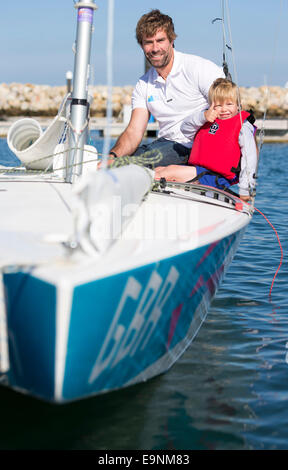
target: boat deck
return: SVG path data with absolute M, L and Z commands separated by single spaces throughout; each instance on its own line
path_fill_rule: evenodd
M 26 181 L 24 175 L 10 174 L 6 178 L 2 176 L 0 180 L 1 240 L 1 265 L 26 264 L 44 265 L 45 275 L 53 282 L 56 277 L 63 275 L 63 270 L 69 272 L 69 277 L 75 277 L 75 282 L 87 280 L 90 276 L 99 277 L 134 268 L 150 262 L 177 255 L 214 242 L 229 235 L 245 226 L 250 221 L 249 210 L 235 210 L 235 201 L 224 196 L 224 200 L 215 199 L 208 188 L 205 196 L 199 192 L 193 192 L 172 188 L 167 192 L 151 192 L 138 209 L 135 215 L 127 225 L 113 231 L 113 227 L 106 234 L 103 228 L 103 237 L 110 237 L 115 233 L 115 239 L 108 251 L 93 258 L 88 256 L 79 250 L 75 250 L 72 257 L 64 243 L 74 238 L 75 211 L 77 207 L 77 200 L 70 184 L 60 182 L 46 175 L 46 180 L 40 182 L 38 175 L 31 178 L 28 174 Z M 117 224 L 117 214 L 120 209 L 116 203 L 113 223 Z M 46 269 L 46 262 L 50 262 L 50 269 Z M 102 230 L 102 225 L 97 228 Z

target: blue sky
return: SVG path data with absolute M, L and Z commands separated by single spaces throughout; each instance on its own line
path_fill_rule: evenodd
M 0 71 L 0 82 L 9 83 L 13 82 L 56 85 L 64 85 L 66 70 L 73 70 L 73 58 L 72 47 L 76 33 L 76 11 L 71 0 L 13 0 L 12 2 L 1 0 L 0 35 L 1 44 Z M 154 8 L 158 8 L 173 18 L 177 37 L 175 47 L 180 51 L 200 55 L 221 65 L 222 59 L 222 29 L 221 22 L 212 23 L 213 19 L 222 15 L 221 0 L 115 0 L 113 81 L 115 85 L 134 85 L 138 78 L 144 71 L 144 61 L 143 54 L 135 39 L 135 27 L 140 16 Z M 232 35 L 239 86 L 260 86 L 264 84 L 284 86 L 288 79 L 288 65 L 287 54 L 288 34 L 286 25 L 288 21 L 288 0 L 228 0 L 230 14 Z M 92 48 L 93 85 L 106 84 L 107 0 L 95 0 L 98 8 L 94 15 L 94 29 Z M 231 56 L 227 49 L 230 68 L 233 72 Z

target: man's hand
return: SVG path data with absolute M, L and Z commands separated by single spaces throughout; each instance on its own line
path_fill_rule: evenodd
M 205 111 L 204 114 L 206 121 L 213 123 L 218 117 L 218 110 L 217 112 L 214 108 L 215 106 L 214 102 L 213 102 L 208 110 Z
M 115 156 L 110 154 L 108 154 L 107 160 L 106 162 L 108 168 L 115 160 Z M 103 168 L 103 160 L 102 160 L 97 164 L 97 168 L 100 169 L 102 166 Z

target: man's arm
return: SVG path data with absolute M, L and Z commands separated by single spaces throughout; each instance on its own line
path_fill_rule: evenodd
M 113 152 L 119 157 L 128 155 L 132 155 L 138 147 L 143 137 L 148 123 L 149 117 L 149 110 L 142 108 L 135 108 L 132 112 L 130 121 L 125 131 L 121 134 L 116 143 L 110 151 Z
M 205 110 L 197 110 L 185 118 L 180 127 L 182 133 L 191 141 L 193 141 L 196 133 L 199 129 L 201 127 L 207 122 L 205 115 Z

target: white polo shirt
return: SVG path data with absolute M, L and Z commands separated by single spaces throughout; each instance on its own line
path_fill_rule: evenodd
M 152 66 L 147 73 L 139 79 L 133 91 L 132 98 L 132 109 L 141 108 L 149 109 L 149 111 L 159 123 L 159 129 L 158 138 L 162 137 L 166 139 L 178 142 L 190 148 L 192 144 L 191 140 L 183 134 L 180 128 L 183 120 L 195 111 L 200 111 L 207 108 L 208 102 L 208 91 L 213 81 L 217 78 L 224 77 L 223 70 L 212 62 L 195 55 L 181 53 L 174 49 L 174 60 L 172 69 L 165 81 Z

